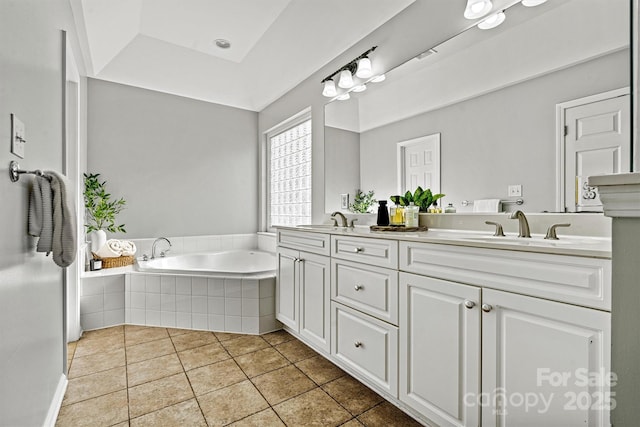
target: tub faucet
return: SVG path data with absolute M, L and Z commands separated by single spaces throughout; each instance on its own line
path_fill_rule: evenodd
M 155 259 L 155 257 L 156 245 L 160 242 L 164 240 L 165 241 L 169 244 L 169 248 L 172 246 L 170 241 L 165 237 L 160 237 L 155 240 L 152 246 L 152 250 L 151 259 Z M 166 253 L 167 252 L 171 249 L 167 249 L 165 251 L 161 251 L 160 256 L 164 257 Z
M 526 216 L 521 210 L 517 210 L 511 214 L 510 219 L 518 219 L 519 225 L 519 232 L 518 237 L 527 238 L 531 238 L 529 225 Z
M 332 219 L 336 220 L 336 216 L 339 216 L 341 219 L 342 223 L 342 227 L 347 228 L 348 226 L 347 221 L 347 217 L 346 219 L 345 215 L 338 211 L 335 212 L 331 214 L 331 216 Z

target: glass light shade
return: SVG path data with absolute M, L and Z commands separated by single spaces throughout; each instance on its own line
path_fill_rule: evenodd
M 354 84 L 351 72 L 348 70 L 344 70 L 340 72 L 340 75 L 338 85 L 339 87 L 347 89 L 352 87 Z
M 366 85 L 363 84 L 361 85 L 356 86 L 353 88 L 353 92 L 362 92 L 366 90 L 367 89 Z
M 369 58 L 365 57 L 366 58 L 361 58 L 358 62 L 357 68 L 356 75 L 359 78 L 368 78 L 372 76 L 372 67 L 371 62 Z
M 337 97 L 336 99 L 342 101 L 342 100 L 346 100 L 350 99 L 350 96 L 348 92 L 346 92 Z
M 371 83 L 372 82 L 376 83 L 384 81 L 386 79 L 386 75 L 385 74 L 381 74 L 371 79 Z
M 476 19 L 481 17 L 485 15 L 490 11 L 493 6 L 491 0 L 468 0 L 468 2 L 464 12 L 464 17 L 467 19 Z
M 527 7 L 532 7 L 537 6 L 546 2 L 548 0 L 522 0 L 522 4 Z
M 478 24 L 477 27 L 484 30 L 491 29 L 496 27 L 503 23 L 506 17 L 506 15 L 502 12 L 498 12 L 490 16 Z
M 324 83 L 324 87 L 322 93 L 323 96 L 328 97 L 333 97 L 337 95 L 337 91 L 335 86 L 335 82 L 332 80 L 326 80 Z

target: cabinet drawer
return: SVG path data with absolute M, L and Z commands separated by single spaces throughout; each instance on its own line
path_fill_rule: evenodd
M 332 336 L 332 352 L 335 358 L 359 374 L 372 384 L 397 398 L 397 372 L 398 328 L 332 301 L 333 320 L 334 328 Z
M 330 236 L 326 234 L 299 231 L 285 230 L 278 230 L 277 237 L 277 242 L 279 246 L 281 246 L 327 256 L 330 255 Z
M 332 275 L 331 286 L 333 300 L 369 314 L 387 322 L 397 325 L 398 321 L 398 271 L 383 268 L 365 265 L 348 261 L 340 260 L 333 258 L 331 267 Z
M 360 262 L 388 268 L 396 269 L 398 265 L 398 242 L 394 240 L 387 240 L 340 236 L 331 236 L 331 255 L 337 258 Z
M 589 307 L 611 311 L 611 260 L 581 257 L 466 247 L 402 241 L 400 245 L 400 270 L 473 285 L 502 290 Z

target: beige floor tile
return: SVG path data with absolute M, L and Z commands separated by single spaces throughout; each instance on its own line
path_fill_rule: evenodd
M 131 427 L 175 427 L 179 426 L 190 427 L 208 427 L 196 400 L 192 399 L 156 411 L 131 420 L 130 423 Z
M 230 356 L 221 344 L 215 343 L 192 349 L 179 352 L 178 355 L 183 365 L 185 370 L 189 370 L 214 363 L 231 358 Z
M 140 325 L 124 325 L 125 334 L 137 331 L 148 329 L 157 328 L 155 327 Z
M 358 417 L 358 420 L 367 427 L 387 427 L 391 425 L 399 427 L 418 427 L 422 425 L 388 402 L 385 402 L 371 409 Z
M 111 350 L 82 357 L 75 357 L 72 361 L 71 367 L 69 371 L 69 378 L 73 378 L 107 370 L 120 366 L 124 366 L 126 364 L 124 347 Z
M 111 426 L 112 427 L 130 427 L 129 421 L 124 421 L 126 422 L 121 423 Z
M 348 375 L 346 375 L 322 386 L 322 389 L 326 392 L 345 408 L 353 415 L 359 415 L 375 406 L 384 400 L 383 398 L 361 383 Z
M 289 360 L 293 363 L 295 363 L 308 358 L 313 357 L 318 355 L 315 351 L 298 340 L 294 340 L 277 345 L 275 348 L 280 352 Z
M 77 342 L 77 346 L 73 357 L 82 357 L 124 347 L 124 335 L 118 334 L 104 337 L 97 339 L 81 339 Z
M 270 344 L 274 346 L 285 342 L 293 340 L 295 337 L 286 331 L 284 330 L 280 330 L 273 332 L 261 336 Z
M 147 382 L 166 377 L 183 372 L 182 365 L 176 353 L 163 356 L 127 365 L 128 386 L 131 387 Z
M 194 391 L 197 396 L 246 380 L 246 376 L 233 359 L 227 360 L 208 365 L 188 371 L 187 375 Z
M 67 344 L 67 354 L 69 359 L 73 358 L 77 345 L 78 341 L 74 341 Z
M 281 419 L 289 426 L 338 426 L 349 420 L 352 416 L 323 391 L 317 388 L 308 392 L 286 401 L 273 407 Z
M 193 398 L 194 396 L 185 374 L 179 374 L 153 381 L 129 388 L 129 399 L 130 417 L 134 418 Z
M 268 404 L 251 382 L 247 380 L 207 394 L 199 397 L 198 400 L 209 426 L 217 426 L 226 425 L 268 408 Z
M 171 340 L 167 336 L 167 338 L 149 342 L 126 348 L 127 363 L 129 364 L 134 363 L 169 354 L 175 353 L 175 349 Z
M 177 351 L 181 351 L 190 349 L 213 343 L 219 342 L 212 332 L 201 331 L 197 331 L 186 334 L 176 335 L 171 338 L 175 347 Z
M 252 381 L 272 406 L 292 397 L 299 395 L 316 387 L 317 385 L 292 364 L 288 366 L 256 377 L 252 379 Z
M 345 375 L 345 372 L 322 356 L 319 355 L 314 357 L 303 360 L 295 364 L 296 366 L 317 384 L 321 385 Z
M 259 336 L 247 335 L 243 335 L 243 336 L 229 340 L 222 341 L 222 344 L 233 357 L 259 350 L 263 348 L 269 347 L 269 344 L 263 339 Z
M 184 334 L 193 332 L 193 330 L 189 329 L 170 328 L 166 328 L 168 333 L 171 337 Z
M 117 392 L 61 407 L 55 426 L 63 427 L 102 426 L 110 426 L 128 420 L 128 411 L 127 390 L 122 390 Z
M 341 427 L 361 427 L 364 425 L 356 419 L 355 418 L 341 425 Z
M 232 339 L 246 336 L 247 335 L 234 333 L 218 332 L 214 332 L 214 334 L 220 342 L 225 341 Z
M 231 424 L 232 427 L 274 427 L 285 426 L 285 425 L 271 408 L 269 408 Z
M 144 343 L 162 339 L 170 337 L 165 328 L 154 328 L 150 327 L 148 328 L 129 331 L 125 331 L 125 342 L 127 347 L 133 346 Z
M 118 326 L 115 326 L 107 328 L 93 330 L 89 331 L 85 331 L 82 335 L 82 339 L 100 339 L 108 336 L 119 335 L 124 334 L 124 328 L 123 324 Z
M 69 380 L 65 397 L 62 405 L 66 405 L 96 397 L 112 393 L 117 391 L 126 389 L 126 369 L 125 366 L 72 379 Z
M 236 357 L 235 360 L 245 373 L 245 374 L 251 378 L 286 366 L 290 364 L 290 362 L 274 349 L 270 347 L 261 350 Z

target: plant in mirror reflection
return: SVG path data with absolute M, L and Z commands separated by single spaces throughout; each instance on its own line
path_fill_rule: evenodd
M 99 178 L 100 174 L 88 174 L 84 173 L 84 200 L 86 215 L 86 221 L 85 228 L 88 233 L 99 230 L 106 230 L 110 232 L 126 232 L 124 224 L 116 225 L 115 223 L 116 215 L 120 213 L 125 207 L 126 201 L 122 198 L 115 200 L 111 200 L 111 194 L 105 190 L 106 181 L 100 182 Z
M 374 196 L 374 191 L 372 190 L 365 194 L 359 188 L 355 194 L 354 201 L 349 207 L 349 211 L 356 213 L 372 213 L 374 204 L 377 202 Z

